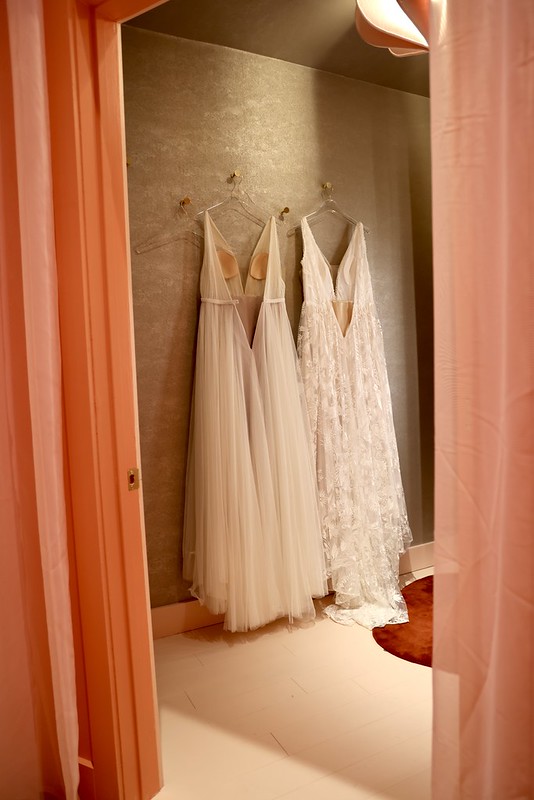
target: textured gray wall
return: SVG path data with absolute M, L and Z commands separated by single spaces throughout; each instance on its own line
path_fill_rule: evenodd
M 404 486 L 415 543 L 432 540 L 432 488 L 420 465 L 431 466 L 431 419 L 419 419 L 419 401 L 431 392 L 431 352 L 417 345 L 431 337 L 429 99 L 248 53 L 126 27 L 123 31 L 125 97 L 131 239 L 134 246 L 175 229 L 178 200 L 187 194 L 192 198 L 191 214 L 226 197 L 229 190 L 227 179 L 235 168 L 241 169 L 247 189 L 259 205 L 274 214 L 287 205 L 290 209 L 288 227 L 319 204 L 321 183 L 331 180 L 339 204 L 371 229 L 368 250 L 377 305 L 383 328 Z M 188 429 L 198 307 L 198 282 L 202 250 L 185 238 L 144 254 L 132 253 L 133 293 L 144 501 L 152 605 L 157 606 L 188 598 L 187 586 L 181 579 L 181 536 Z M 288 312 L 296 334 L 302 298 L 299 270 L 302 244 L 299 236 L 288 239 L 281 227 L 280 236 L 287 291 Z M 255 225 L 230 215 L 217 221 L 244 264 L 260 231 Z M 335 263 L 344 244 L 341 229 L 323 222 L 313 229 L 331 262 Z

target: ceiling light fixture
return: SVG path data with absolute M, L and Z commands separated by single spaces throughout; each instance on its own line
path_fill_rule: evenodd
M 400 57 L 415 55 L 428 52 L 428 34 L 429 0 L 357 0 L 355 16 L 356 27 L 360 35 L 367 43 L 377 47 L 386 48 L 394 55 Z

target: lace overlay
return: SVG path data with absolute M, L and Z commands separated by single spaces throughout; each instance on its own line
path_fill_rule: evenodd
M 408 620 L 406 606 L 398 585 L 399 557 L 412 539 L 408 521 L 401 478 L 381 329 L 373 298 L 362 225 L 358 225 L 339 268 L 336 285 L 332 281 L 330 267 L 318 247 L 307 223 L 303 220 L 304 255 L 303 260 L 304 302 L 299 329 L 298 350 L 313 440 L 322 519 L 322 532 L 328 572 L 337 601 L 325 611 L 335 620 L 347 624 L 357 622 L 369 628 Z M 333 301 L 353 302 L 352 314 L 344 336 L 334 310 Z

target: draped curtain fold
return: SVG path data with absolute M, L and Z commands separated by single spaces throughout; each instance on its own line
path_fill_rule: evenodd
M 78 781 L 78 736 L 72 627 L 70 605 L 64 485 L 60 350 L 44 42 L 41 0 L 8 0 L 0 5 L 0 255 L 0 372 L 0 425 L 1 511 L 0 606 L 2 646 L 0 665 L 0 795 L 11 800 L 33 800 L 41 797 L 76 798 Z
M 503 3 L 436 1 L 431 3 L 430 49 L 436 368 L 436 487 L 434 665 L 434 733 L 433 800 L 480 798 L 507 800 L 532 797 L 534 737 L 532 716 L 534 705 L 534 412 L 534 160 L 534 6 L 530 0 Z
M 534 400 L 534 187 L 534 6 L 530 0 L 501 3 L 473 0 L 467 3 L 441 0 L 397 0 L 408 16 L 404 21 L 394 0 L 358 1 L 357 25 L 364 39 L 402 56 L 412 33 L 410 18 L 430 40 L 434 270 L 436 450 L 435 546 L 433 800 L 489 799 L 516 800 L 532 796 L 534 737 Z

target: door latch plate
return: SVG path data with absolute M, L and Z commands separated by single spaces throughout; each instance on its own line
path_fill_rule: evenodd
M 140 473 L 139 468 L 132 468 L 127 471 L 128 483 L 128 490 L 133 491 L 139 489 L 140 483 Z

